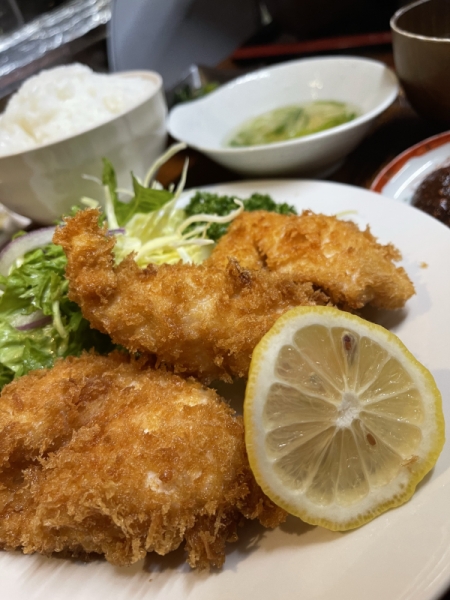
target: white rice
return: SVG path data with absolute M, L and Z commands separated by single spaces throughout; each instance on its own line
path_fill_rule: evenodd
M 124 112 L 143 101 L 157 85 L 148 79 L 95 73 L 89 67 L 79 64 L 74 64 L 46 70 L 28 79 L 10 100 L 5 111 L 0 117 L 0 156 L 11 154 L 30 149 L 76 134 L 91 128 Z

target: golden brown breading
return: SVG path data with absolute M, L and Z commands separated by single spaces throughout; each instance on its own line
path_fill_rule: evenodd
M 247 461 L 242 420 L 212 391 L 191 380 L 186 380 L 165 371 L 141 367 L 123 355 L 116 353 L 107 357 L 88 354 L 59 361 L 54 368 L 31 373 L 5 387 L 0 398 L 1 461 L 0 466 L 0 544 L 7 549 L 22 548 L 25 553 L 101 553 L 115 565 L 129 565 L 153 551 L 164 555 L 184 542 L 191 567 L 219 566 L 223 563 L 225 542 L 237 539 L 237 528 L 244 518 L 258 518 L 265 526 L 274 527 L 284 520 L 285 513 L 266 498 L 254 480 Z
M 338 307 L 354 310 L 369 304 L 378 308 L 393 309 L 402 307 L 414 293 L 414 288 L 403 268 L 393 263 L 401 259 L 400 252 L 390 244 L 384 246 L 379 244 L 368 228 L 363 232 L 352 222 L 306 211 L 299 215 L 281 215 L 264 211 L 242 212 L 230 226 L 226 235 L 221 238 L 210 259 L 211 264 L 224 267 L 230 258 L 237 258 L 242 268 L 254 268 L 258 265 L 267 267 L 271 271 L 298 281 L 307 281 L 322 289 Z
M 228 262 L 225 268 L 213 266 L 209 263 L 200 265 L 181 264 L 156 266 L 150 264 L 145 270 L 137 266 L 131 255 L 115 267 L 112 252 L 114 238 L 107 236 L 104 230 L 98 227 L 98 210 L 86 210 L 78 213 L 55 232 L 54 242 L 63 246 L 68 259 L 66 274 L 69 280 L 70 298 L 79 304 L 84 316 L 94 328 L 109 334 L 114 341 L 130 350 L 156 354 L 160 361 L 174 367 L 175 371 L 195 375 L 206 382 L 219 378 L 230 380 L 232 376 L 246 377 L 254 348 L 280 315 L 290 308 L 300 305 L 326 304 L 329 298 L 307 282 L 299 283 L 288 277 L 262 269 L 254 271 L 244 269 L 234 260 Z

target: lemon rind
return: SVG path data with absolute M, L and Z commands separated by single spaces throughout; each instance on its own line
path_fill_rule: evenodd
M 285 313 L 262 339 L 255 349 L 250 369 L 244 404 L 245 437 L 249 461 L 256 480 L 266 495 L 280 507 L 310 524 L 317 525 L 336 531 L 344 531 L 361 526 L 379 515 L 408 501 L 414 493 L 418 484 L 435 465 L 445 441 L 445 426 L 442 408 L 442 399 L 432 374 L 411 353 L 397 336 L 378 325 L 365 321 L 358 317 L 331 307 L 297 307 Z M 327 325 L 323 318 L 330 318 L 330 325 L 349 327 L 349 323 L 354 323 L 359 334 L 363 329 L 373 338 L 384 345 L 388 342 L 393 355 L 401 362 L 413 377 L 426 406 L 426 435 L 419 449 L 418 458 L 412 465 L 405 465 L 397 476 L 385 488 L 385 493 L 373 490 L 364 501 L 348 508 L 335 505 L 320 509 L 310 501 L 304 498 L 300 492 L 281 495 L 277 490 L 279 482 L 267 462 L 262 461 L 260 457 L 265 455 L 262 440 L 261 414 L 263 405 L 256 407 L 257 399 L 261 373 L 263 379 L 269 377 L 268 365 L 274 365 L 277 351 L 281 346 L 280 341 L 288 344 L 296 327 L 296 321 L 302 319 L 302 326 L 318 323 L 318 317 L 321 324 Z M 288 322 L 290 327 L 284 328 Z

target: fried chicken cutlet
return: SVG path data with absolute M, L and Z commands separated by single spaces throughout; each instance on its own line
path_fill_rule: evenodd
M 226 235 L 220 239 L 210 258 L 211 264 L 224 268 L 231 258 L 235 258 L 242 268 L 264 268 L 299 281 L 307 281 L 323 290 L 338 308 L 356 310 L 368 305 L 385 309 L 401 308 L 414 293 L 414 288 L 404 269 L 394 264 L 402 258 L 400 252 L 390 244 L 380 245 L 367 227 L 363 232 L 353 222 L 341 220 L 331 216 L 305 211 L 300 215 L 284 215 L 263 211 L 247 212 L 243 211 L 231 224 Z
M 243 269 L 233 258 L 222 268 L 207 262 L 200 265 L 178 263 L 174 265 L 150 265 L 142 270 L 130 255 L 115 267 L 113 254 L 114 238 L 98 225 L 99 211 L 91 209 L 79 212 L 55 232 L 54 243 L 62 245 L 68 260 L 66 275 L 69 281 L 69 297 L 79 305 L 84 316 L 94 328 L 110 335 L 113 341 L 133 351 L 155 354 L 161 362 L 171 366 L 176 371 L 196 376 L 206 383 L 218 378 L 229 380 L 234 376 L 243 377 L 247 375 L 254 347 L 282 314 L 289 309 L 301 305 L 327 305 L 329 298 L 309 282 L 298 282 L 282 274 L 272 273 L 265 269 Z
M 285 514 L 264 495 L 253 478 L 246 455 L 242 421 L 215 392 L 192 380 L 186 380 L 166 371 L 144 368 L 122 354 L 114 353 L 106 357 L 90 354 L 60 360 L 52 369 L 35 371 L 7 385 L 2 392 L 0 404 L 0 546 L 6 549 L 22 548 L 25 553 L 103 554 L 114 565 L 130 565 L 153 551 L 163 555 L 177 548 L 184 542 L 189 564 L 193 567 L 222 566 L 226 541 L 237 540 L 237 528 L 245 518 L 258 519 L 266 526 L 274 527 L 284 520 Z

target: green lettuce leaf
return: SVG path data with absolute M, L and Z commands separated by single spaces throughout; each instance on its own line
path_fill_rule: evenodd
M 139 214 L 146 214 L 160 209 L 168 202 L 174 198 L 174 193 L 164 189 L 156 189 L 143 186 L 136 178 L 133 174 L 131 175 L 134 195 L 132 199 L 128 202 L 123 202 L 119 200 L 117 192 L 117 181 L 114 169 L 112 165 L 105 157 L 103 160 L 103 170 L 102 181 L 109 191 L 118 225 L 122 227 L 131 220 L 134 215 Z
M 137 265 L 176 263 L 180 260 L 199 264 L 208 256 L 215 241 L 226 232 L 229 223 L 242 209 L 251 210 L 265 209 L 287 214 L 296 211 L 287 204 L 276 204 L 269 196 L 256 194 L 240 203 L 235 203 L 235 198 L 200 192 L 194 196 L 185 210 L 176 206 L 186 180 L 187 162 L 175 191 L 162 189 L 155 181 L 151 187 L 146 187 L 165 160 L 185 146 L 180 144 L 172 147 L 153 165 L 147 174 L 144 185 L 132 175 L 132 191 L 118 190 L 115 170 L 108 160 L 104 158 L 102 178 L 105 194 L 104 212 L 100 217 L 100 221 L 116 232 L 115 258 L 117 263 L 133 251 Z M 94 349 L 98 353 L 110 352 L 114 347 L 109 337 L 93 329 L 83 317 L 80 308 L 68 298 L 68 282 L 65 278 L 66 256 L 60 246 L 49 244 L 25 254 L 6 277 L 0 276 L 0 388 L 15 377 L 19 377 L 34 369 L 51 367 L 57 358 L 80 354 L 84 350 Z M 84 202 L 90 206 L 99 206 L 98 200 L 85 198 Z M 34 328 L 22 329 L 32 315 Z M 124 203 L 118 197 L 124 193 L 132 199 Z
M 117 181 L 115 171 L 113 166 L 109 160 L 103 157 L 103 166 L 102 181 L 103 185 L 107 187 L 109 191 L 113 203 L 118 202 L 117 189 Z
M 61 247 L 51 244 L 42 248 L 26 253 L 20 265 L 13 269 L 7 277 L 0 276 L 0 284 L 3 290 L 0 300 L 0 387 L 14 378 L 25 374 L 34 369 L 52 366 L 57 358 L 72 355 L 78 355 L 84 350 L 94 349 L 101 353 L 112 351 L 113 345 L 109 337 L 90 328 L 89 324 L 83 317 L 77 304 L 68 299 L 68 283 L 64 276 L 66 263 L 66 257 Z M 24 331 L 18 328 L 25 317 L 32 314 L 39 310 L 49 318 L 46 324 Z

